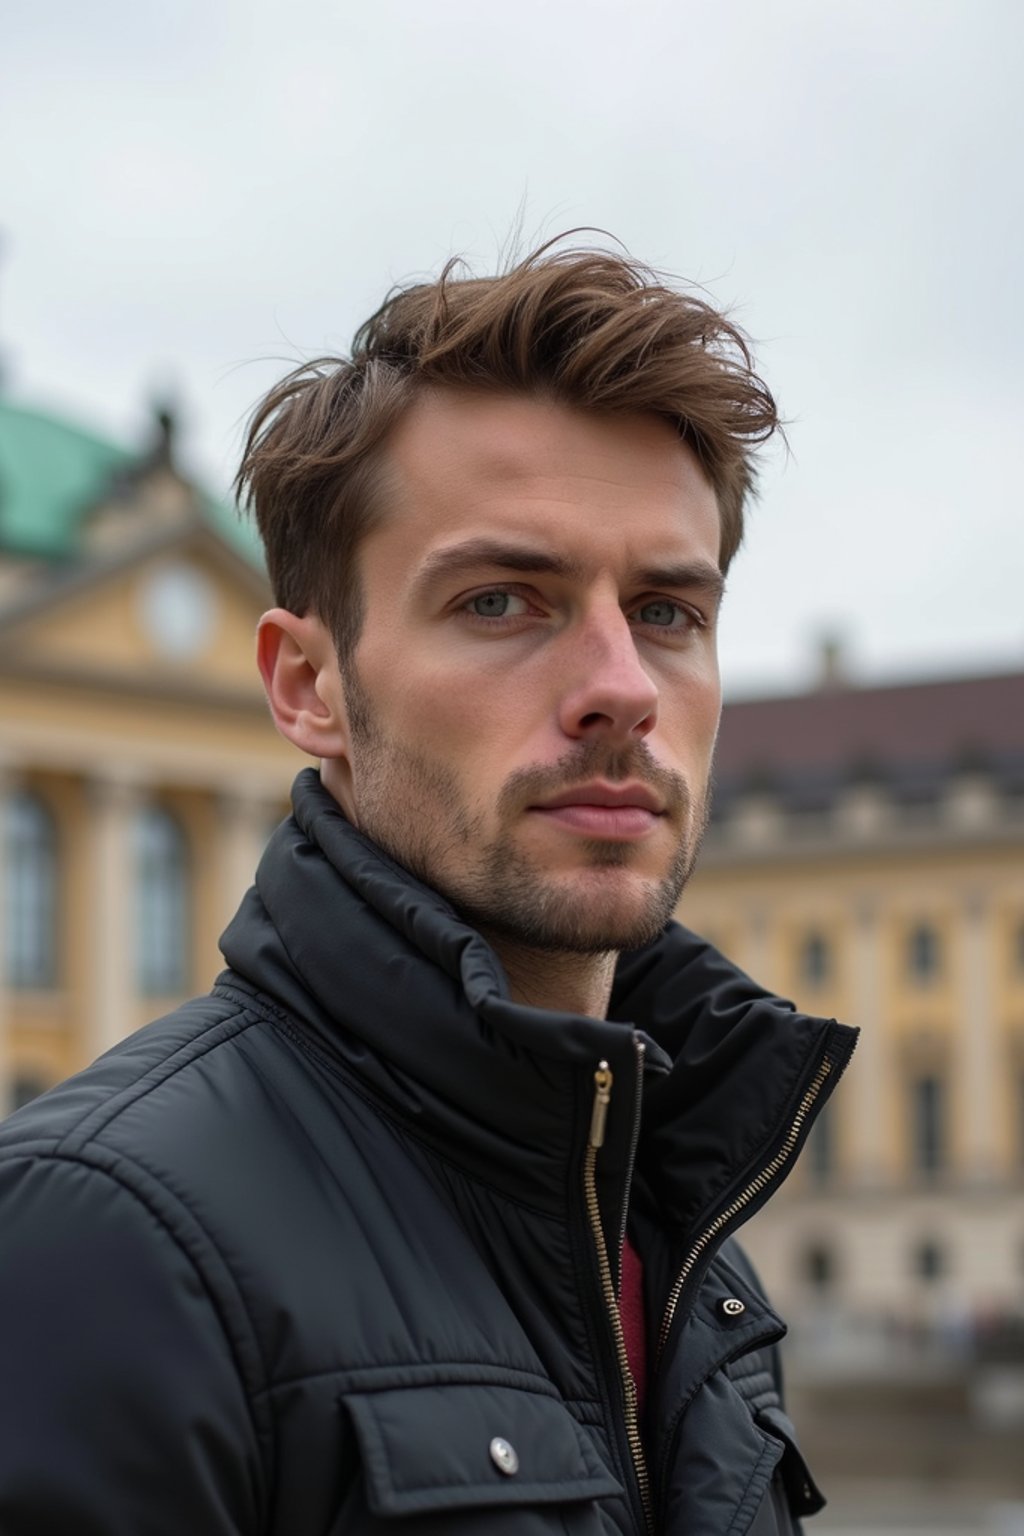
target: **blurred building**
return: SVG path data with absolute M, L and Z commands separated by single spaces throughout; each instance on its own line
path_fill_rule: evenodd
M 851 1351 L 860 1364 L 873 1352 L 883 1361 L 916 1337 L 943 1338 L 952 1351 L 1024 1315 L 1024 671 L 866 688 L 848 684 L 833 650 L 825 658 L 819 687 L 800 696 L 733 703 L 724 711 L 713 818 L 698 874 L 682 900 L 682 919 L 715 940 L 761 981 L 811 1011 L 860 1025 L 863 1033 L 847 1080 L 825 1111 L 790 1182 L 745 1234 L 775 1299 L 819 1360 Z
M 212 502 L 176 467 L 172 419 L 163 413 L 144 453 L 128 453 L 69 423 L 0 401 L 0 954 L 0 1114 L 84 1065 L 113 1042 L 192 992 L 207 990 L 220 965 L 215 941 L 246 886 L 270 826 L 280 817 L 299 758 L 272 729 L 253 661 L 254 623 L 270 599 L 265 577 L 229 512 Z

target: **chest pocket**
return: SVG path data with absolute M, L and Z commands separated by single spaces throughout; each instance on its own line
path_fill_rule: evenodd
M 593 1536 L 619 1528 L 607 1509 L 598 1503 L 624 1491 L 600 1460 L 588 1437 L 558 1398 L 517 1387 L 475 1383 L 448 1383 L 345 1393 L 343 1402 L 354 1428 L 365 1485 L 366 1522 L 353 1521 L 353 1529 L 384 1530 L 398 1517 L 404 1531 L 499 1532 L 506 1527 L 518 1533 L 571 1532 L 576 1536 Z
M 783 1448 L 776 1479 L 777 1485 L 785 1495 L 786 1507 L 796 1517 L 813 1515 L 821 1510 L 826 1502 L 813 1478 L 796 1441 L 793 1425 L 781 1408 L 770 1406 L 762 1409 L 758 1416 L 758 1423 L 774 1439 L 782 1443 Z

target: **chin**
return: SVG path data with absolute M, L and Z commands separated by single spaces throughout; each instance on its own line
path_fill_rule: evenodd
M 678 895 L 672 885 L 645 880 L 638 890 L 635 876 L 630 890 L 616 889 L 603 873 L 591 871 L 589 880 L 577 876 L 534 891 L 530 905 L 515 903 L 504 905 L 500 912 L 477 914 L 490 933 L 529 948 L 551 953 L 599 954 L 643 948 L 657 938 L 674 911 Z

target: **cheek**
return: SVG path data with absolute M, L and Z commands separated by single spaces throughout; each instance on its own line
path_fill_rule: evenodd
M 717 735 L 721 710 L 720 689 L 716 678 L 691 681 L 689 685 L 672 691 L 668 697 L 663 696 L 661 717 L 664 734 L 682 759 L 698 767 L 710 759 Z
M 478 739 L 498 739 L 517 729 L 521 735 L 529 728 L 529 722 L 536 713 L 540 690 L 525 666 L 486 669 L 480 665 L 462 667 L 438 663 L 414 668 L 392 666 L 389 693 L 398 699 L 402 718 L 417 719 L 425 729 Z
M 461 776 L 471 761 L 478 759 L 481 750 L 494 747 L 502 719 L 515 718 L 515 711 L 504 709 L 492 689 L 467 676 L 456 676 L 442 668 L 418 668 L 393 663 L 384 670 L 381 689 L 377 694 L 379 719 L 392 736 L 408 744 L 409 748 L 441 760 Z

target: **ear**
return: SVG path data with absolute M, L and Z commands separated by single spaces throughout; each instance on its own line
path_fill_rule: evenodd
M 333 637 L 322 621 L 311 615 L 299 616 L 278 607 L 262 615 L 257 630 L 257 659 L 275 726 L 284 737 L 313 758 L 328 759 L 348 756 L 348 730 L 343 690 Z

